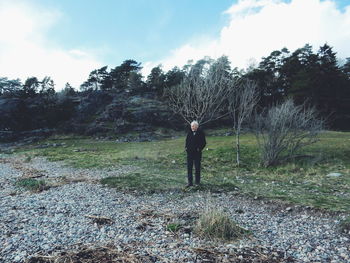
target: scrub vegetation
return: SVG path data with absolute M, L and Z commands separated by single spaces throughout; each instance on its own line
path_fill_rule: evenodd
M 326 132 L 322 134 L 318 142 L 303 149 L 303 158 L 291 160 L 280 165 L 266 168 L 260 164 L 259 149 L 253 134 L 244 134 L 241 139 L 241 164 L 237 167 L 235 157 L 235 139 L 231 136 L 213 136 L 213 134 L 224 134 L 226 130 L 207 131 L 207 148 L 203 151 L 202 170 L 202 185 L 186 191 L 206 191 L 217 192 L 228 191 L 247 196 L 281 201 L 333 211 L 350 212 L 350 133 L 342 132 Z M 52 137 L 48 140 L 36 144 L 54 144 L 62 146 L 42 148 L 35 148 L 35 144 L 19 150 L 27 156 L 44 156 L 51 161 L 64 161 L 66 165 L 79 168 L 96 169 L 102 174 L 107 171 L 125 165 L 132 166 L 136 168 L 120 177 L 108 177 L 101 179 L 100 183 L 126 191 L 151 192 L 168 191 L 183 191 L 186 184 L 186 155 L 184 149 L 184 134 L 178 138 L 149 142 L 136 142 L 118 143 L 114 141 L 100 141 L 82 137 Z M 331 173 L 339 173 L 341 176 L 330 176 Z

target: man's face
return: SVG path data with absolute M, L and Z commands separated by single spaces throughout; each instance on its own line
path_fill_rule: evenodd
M 198 125 L 196 124 L 191 124 L 191 130 L 193 131 L 197 131 L 198 127 Z

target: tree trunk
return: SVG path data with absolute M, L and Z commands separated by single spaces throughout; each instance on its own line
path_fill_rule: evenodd
M 236 158 L 238 168 L 240 164 L 240 140 L 239 142 L 240 137 L 240 133 L 238 129 L 236 131 Z

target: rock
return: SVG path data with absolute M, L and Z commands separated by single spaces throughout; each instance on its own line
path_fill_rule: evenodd
M 332 172 L 334 173 L 330 173 L 326 176 L 331 177 L 338 177 L 343 175 L 340 173 Z
M 123 115 L 123 104 L 120 103 L 115 100 L 113 100 L 113 102 L 105 107 L 105 109 L 98 118 L 99 121 L 107 121 L 111 122 L 111 121 L 115 122 L 119 120 Z
M 22 259 L 22 257 L 18 255 L 16 257 L 15 255 L 14 261 L 16 262 L 20 262 Z
M 42 248 L 45 250 L 49 250 L 50 249 L 50 245 L 48 244 L 44 244 L 43 246 L 42 244 Z
M 126 251 L 131 248 L 127 244 L 136 248 L 139 256 L 152 252 L 160 258 L 151 262 L 195 262 L 197 254 L 215 255 L 215 253 L 205 253 L 211 244 L 192 233 L 195 222 L 208 199 L 227 213 L 241 226 L 252 231 L 254 238 L 243 239 L 228 244 L 219 242 L 214 251 L 227 256 L 231 253 L 237 258 L 241 255 L 242 262 L 251 262 L 246 257 L 258 244 L 260 254 L 271 256 L 276 260 L 263 262 L 291 262 L 286 257 L 295 257 L 295 262 L 349 262 L 350 252 L 348 248 L 349 238 L 339 234 L 335 226 L 344 218 L 335 219 L 332 215 L 318 214 L 314 211 L 304 211 L 300 213 L 285 213 L 289 210 L 300 211 L 297 207 L 290 205 L 283 208 L 283 213 L 279 213 L 281 206 L 270 202 L 258 202 L 228 193 L 207 193 L 189 193 L 185 195 L 178 191 L 165 192 L 142 195 L 136 192 L 122 192 L 86 182 L 78 182 L 74 184 L 66 184 L 39 194 L 22 193 L 15 196 L 7 195 L 15 187 L 7 182 L 18 178 L 18 171 L 5 162 L 0 167 L 0 187 L 4 182 L 5 186 L 0 192 L 2 196 L 0 210 L 0 222 L 4 222 L 5 229 L 4 235 L 0 235 L 1 253 L 0 262 L 22 262 L 30 255 L 38 253 L 44 255 L 58 250 L 77 249 L 77 244 L 101 244 L 107 241 L 112 241 L 118 245 L 118 251 Z M 57 163 L 51 163 L 41 159 L 34 158 L 27 166 L 46 171 L 49 177 L 60 176 L 64 174 L 81 174 L 82 170 L 64 167 Z M 88 169 L 83 171 L 87 178 L 99 178 L 101 174 L 116 176 L 132 172 L 134 169 L 123 167 L 117 175 L 117 167 L 113 171 Z M 86 220 L 85 214 L 113 219 L 113 223 L 103 225 L 93 224 L 91 220 Z M 163 227 L 172 220 L 184 226 L 176 235 Z M 195 252 L 194 248 L 202 248 L 200 254 Z M 216 262 L 226 262 L 219 257 Z M 154 249 L 147 249 L 151 243 Z M 196 262 L 205 262 L 199 258 Z
M 0 141 L 3 142 L 8 142 L 16 140 L 17 136 L 15 132 L 11 131 L 0 131 Z
M 172 125 L 171 120 L 173 114 L 167 105 L 155 99 L 151 99 L 139 96 L 134 96 L 129 99 L 125 106 L 123 118 L 132 123 L 139 125 L 139 123 L 143 123 L 151 125 L 157 125 L 166 127 L 167 126 Z
M 85 133 L 86 135 L 90 135 L 90 136 L 98 134 L 105 134 L 109 132 L 113 132 L 113 128 L 109 127 L 103 123 L 98 123 L 94 122 L 87 126 Z
M 344 253 L 341 253 L 340 256 L 341 257 L 345 259 L 348 259 L 350 257 Z

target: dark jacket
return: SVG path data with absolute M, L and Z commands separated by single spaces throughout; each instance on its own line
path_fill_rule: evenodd
M 185 147 L 187 152 L 191 153 L 196 152 L 201 152 L 204 148 L 206 145 L 206 141 L 204 132 L 202 130 L 198 129 L 195 133 L 195 136 L 191 129 L 190 131 L 189 131 L 186 138 L 186 143 Z

